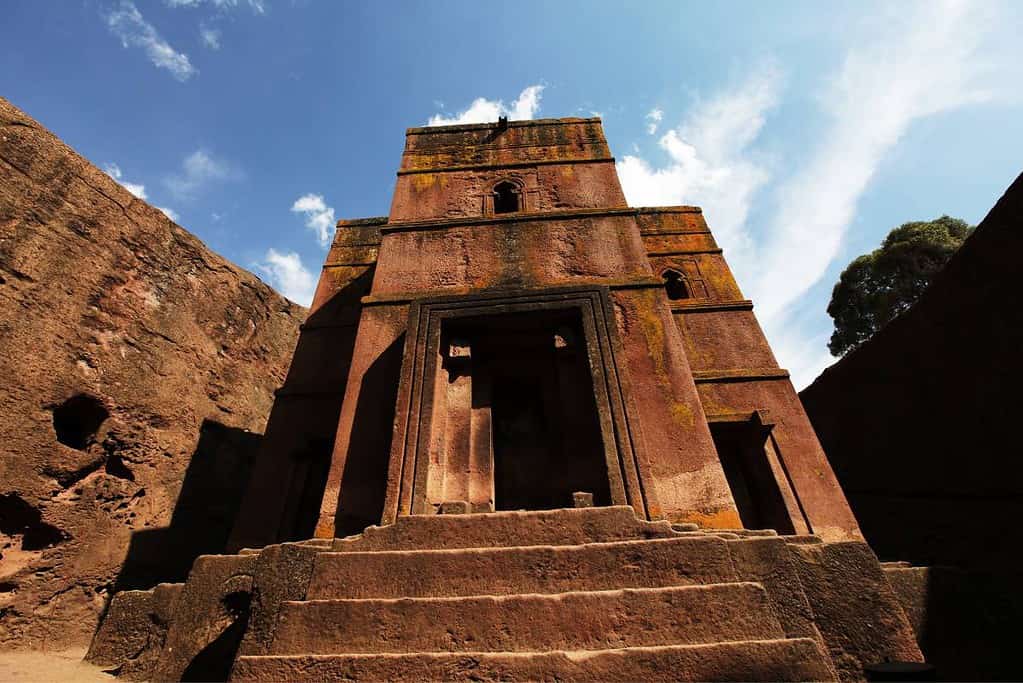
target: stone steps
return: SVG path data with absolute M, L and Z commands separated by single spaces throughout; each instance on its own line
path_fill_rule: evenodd
M 490 595 L 446 598 L 416 598 L 294 601 L 282 603 L 274 639 L 269 654 L 316 654 L 568 650 L 584 650 L 784 638 L 784 633 L 760 583 L 727 583 L 695 586 L 495 596 Z
M 805 681 L 836 680 L 836 674 L 813 640 L 800 638 L 744 641 L 710 644 L 620 648 L 582 651 L 502 652 L 437 652 L 402 654 L 365 654 L 238 657 L 231 680 L 315 681 L 334 680 L 357 681 L 472 681 L 507 680 L 608 681 Z
M 334 540 L 333 552 L 392 550 L 398 548 L 409 550 L 535 546 L 540 545 L 570 545 L 681 536 L 667 521 L 653 522 L 637 519 L 632 508 L 627 506 L 610 506 L 594 508 L 572 508 L 536 511 L 509 511 L 475 514 L 419 515 L 399 517 L 394 524 L 382 527 L 370 526 L 360 535 Z
M 113 604 L 95 647 L 139 679 L 178 680 L 229 632 L 240 637 L 233 677 L 242 680 L 821 680 L 858 680 L 866 663 L 921 658 L 910 627 L 875 556 L 863 542 L 825 543 L 815 535 L 780 536 L 760 530 L 702 530 L 637 519 L 629 507 L 599 508 L 404 517 L 388 527 L 372 527 L 357 537 L 290 542 L 232 556 L 201 556 L 196 562 L 170 616 L 147 604 L 130 614 Z M 167 633 L 152 636 L 135 626 L 163 618 Z M 239 611 L 247 595 L 249 612 Z
M 439 597 L 528 593 L 552 593 L 724 583 L 737 580 L 726 541 L 712 536 L 689 537 L 570 545 L 436 550 L 321 553 L 316 558 L 306 600 Z

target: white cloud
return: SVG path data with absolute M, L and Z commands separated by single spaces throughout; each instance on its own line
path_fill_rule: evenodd
M 145 200 L 147 196 L 144 185 L 139 183 L 132 183 L 123 179 L 120 167 L 116 164 L 112 163 L 108 163 L 104 167 L 103 171 L 120 184 L 133 195 L 140 199 Z
M 169 208 L 165 207 L 155 207 L 167 216 L 171 220 L 177 222 L 179 218 L 179 214 L 173 210 Z
M 663 111 L 659 108 L 654 107 L 646 116 L 647 122 L 647 130 L 648 134 L 652 135 L 656 134 L 660 123 L 663 119 Z
M 658 143 L 669 159 L 667 164 L 656 168 L 639 156 L 626 154 L 618 165 L 618 173 L 626 196 L 631 206 L 652 206 L 692 204 L 703 206 L 719 241 L 730 249 L 729 256 L 734 268 L 750 251 L 750 238 L 745 224 L 755 194 L 769 179 L 768 170 L 749 156 L 748 149 L 763 128 L 768 112 L 777 105 L 782 83 L 780 71 L 772 64 L 766 64 L 743 82 L 695 105 L 681 125 L 664 133 Z
M 143 200 L 147 200 L 147 194 L 144 185 L 139 183 L 132 183 L 124 180 L 122 171 L 118 165 L 113 163 L 108 163 L 103 168 L 104 172 L 119 183 L 127 190 L 136 197 Z M 167 217 L 176 222 L 179 218 L 179 214 L 170 208 L 164 207 L 155 207 L 166 215 Z
M 524 89 L 510 107 L 506 106 L 502 100 L 490 100 L 480 97 L 473 101 L 469 108 L 453 117 L 447 117 L 441 114 L 437 114 L 429 118 L 427 125 L 434 126 L 496 122 L 500 116 L 506 116 L 511 120 L 528 120 L 533 119 L 539 109 L 542 92 L 545 86 L 539 85 L 531 85 Z
M 326 205 L 323 196 L 310 193 L 302 196 L 295 201 L 291 208 L 292 212 L 306 214 L 306 226 L 316 234 L 318 241 L 322 247 L 328 247 L 332 240 L 336 222 L 334 208 Z
M 268 277 L 271 285 L 285 296 L 295 302 L 307 307 L 311 305 L 316 286 L 316 280 L 313 275 L 302 263 L 300 256 L 294 252 L 281 253 L 270 247 L 265 255 L 263 261 L 254 264 L 254 268 Z
M 994 68 L 1018 69 L 1018 59 L 1000 59 L 994 54 L 1006 41 L 994 32 L 1008 24 L 993 5 L 952 0 L 940 3 L 903 4 L 877 19 L 877 24 L 852 39 L 839 68 L 827 78 L 818 100 L 825 123 L 821 136 L 802 142 L 810 154 L 788 177 L 775 178 L 758 158 L 754 146 L 763 129 L 766 116 L 778 102 L 780 79 L 775 68 L 763 70 L 741 85 L 695 105 L 679 128 L 667 131 L 658 141 L 669 160 L 658 167 L 637 155 L 625 156 L 617 167 L 628 200 L 633 206 L 690 203 L 701 205 L 743 288 L 757 304 L 757 311 L 781 364 L 791 370 L 797 388 L 805 385 L 833 360 L 826 350 L 826 300 L 804 298 L 841 255 L 841 245 L 852 224 L 859 201 L 881 164 L 913 123 L 924 117 L 993 98 L 985 82 L 1012 83 L 1016 73 L 989 78 Z M 775 207 L 759 231 L 753 231 L 748 224 L 749 208 L 757 197 L 769 198 L 764 207 Z
M 213 50 L 219 50 L 221 46 L 221 42 L 220 42 L 222 33 L 219 29 L 213 28 L 203 23 L 201 23 L 199 27 L 200 38 L 206 47 Z
M 188 200 L 192 199 L 205 188 L 214 183 L 238 179 L 241 174 L 226 162 L 214 158 L 209 152 L 200 148 L 184 159 L 181 172 L 168 177 L 163 181 L 170 191 L 179 199 Z
M 133 2 L 129 0 L 121 0 L 118 9 L 110 11 L 106 16 L 108 28 L 120 38 L 124 47 L 141 47 L 155 66 L 168 70 L 174 78 L 182 82 L 186 81 L 198 72 L 192 65 L 187 55 L 176 50 L 160 36 L 154 27 L 145 20 Z

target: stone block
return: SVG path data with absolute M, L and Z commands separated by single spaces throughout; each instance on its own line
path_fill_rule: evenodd
M 422 551 L 324 553 L 317 556 L 307 599 L 429 597 L 482 595 L 505 595 L 519 593 L 558 593 L 574 590 L 600 590 L 723 583 L 736 579 L 725 541 L 710 536 L 577 545 Z
M 246 681 L 274 680 L 279 681 L 437 681 L 599 681 L 629 683 L 636 681 L 835 681 L 835 672 L 812 639 L 793 639 L 732 642 L 709 645 L 682 645 L 588 651 L 557 651 L 522 653 L 418 653 L 402 655 L 327 655 L 243 657 L 236 664 L 231 680 Z
M 423 651 L 529 651 L 549 649 L 579 650 L 780 638 L 784 635 L 761 586 L 750 582 L 701 586 L 564 593 L 549 595 L 478 596 L 449 598 L 326 600 L 284 603 L 271 654 L 405 653 Z

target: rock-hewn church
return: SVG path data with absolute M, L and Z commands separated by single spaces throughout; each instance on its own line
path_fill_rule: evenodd
M 186 583 L 115 596 L 89 656 L 122 667 L 122 675 L 163 679 L 226 676 L 241 680 L 424 680 L 815 680 L 858 677 L 875 662 L 921 660 L 912 629 L 858 527 L 785 370 L 778 365 L 699 208 L 688 207 L 628 207 L 598 118 L 498 123 L 409 129 L 388 217 L 340 221 L 286 381 L 279 391 L 227 555 L 199 557 Z M 130 660 L 126 654 L 143 632 L 147 640 Z

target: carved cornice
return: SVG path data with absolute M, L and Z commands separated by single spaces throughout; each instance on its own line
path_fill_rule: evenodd
M 668 256 L 683 255 L 706 254 L 720 254 L 724 251 L 720 248 L 708 248 L 706 249 L 678 250 L 650 251 L 647 252 L 647 256 Z
M 534 221 L 563 220 L 575 218 L 587 218 L 613 216 L 637 216 L 637 210 L 630 207 L 614 208 L 566 209 L 552 211 L 506 214 L 495 216 L 477 216 L 424 220 L 392 222 L 381 228 L 381 234 L 412 231 L 442 230 L 462 226 L 476 226 Z
M 748 300 L 735 300 L 733 301 L 698 301 L 672 302 L 670 307 L 673 313 L 698 313 L 728 311 L 752 311 L 754 306 L 752 301 Z
M 433 167 L 414 168 L 398 170 L 396 176 L 429 173 L 441 173 L 463 171 L 483 171 L 496 169 L 523 168 L 545 165 L 593 163 L 614 163 L 616 158 L 612 157 L 590 157 L 547 159 L 529 161 L 498 163 L 459 165 L 448 165 Z
M 635 289 L 659 289 L 663 287 L 663 282 L 653 278 L 636 278 L 627 280 L 611 280 L 603 279 L 585 280 L 534 288 L 502 288 L 474 289 L 464 288 L 440 290 L 430 290 L 366 296 L 361 299 L 362 306 L 406 305 L 416 301 L 445 297 L 488 296 L 514 296 L 556 294 L 564 292 L 570 292 L 583 288 L 603 287 L 613 291 Z
M 708 370 L 692 372 L 694 380 L 697 384 L 708 383 L 719 383 L 742 382 L 789 379 L 790 375 L 788 371 L 780 368 L 754 368 L 748 369 Z

